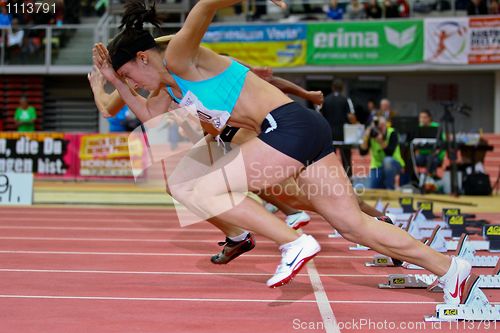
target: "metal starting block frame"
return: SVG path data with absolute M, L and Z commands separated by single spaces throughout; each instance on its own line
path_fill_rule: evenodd
M 448 321 L 457 321 L 461 320 L 472 321 L 500 321 L 500 305 L 492 305 L 479 287 L 479 278 L 476 276 L 471 276 L 467 284 L 471 283 L 472 284 L 467 292 L 468 287 L 466 284 L 466 297 L 462 304 L 455 305 L 443 304 L 436 304 L 436 312 L 434 316 L 425 316 L 425 322 Z
M 432 288 L 428 290 L 435 292 L 442 292 L 442 288 L 438 286 L 432 287 L 437 278 L 437 276 L 433 274 L 389 274 L 387 283 L 379 284 L 379 288 L 384 289 L 399 289 L 412 288 L 416 289 L 421 288 Z M 500 260 L 493 271 L 491 275 L 480 275 L 478 285 L 479 288 L 488 289 L 500 289 Z

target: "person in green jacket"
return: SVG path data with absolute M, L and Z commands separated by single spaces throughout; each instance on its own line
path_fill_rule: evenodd
M 427 167 L 430 158 L 432 160 L 429 167 L 428 172 L 432 175 L 434 175 L 437 168 L 442 165 L 446 152 L 445 150 L 441 150 L 439 153 L 435 154 L 433 153 L 432 149 L 419 149 L 416 153 L 415 157 L 415 161 L 418 167 Z M 431 114 L 429 110 L 425 109 L 419 113 L 419 127 L 433 127 L 437 128 L 441 125 L 437 122 L 434 122 Z M 442 139 L 444 140 L 444 135 Z
M 363 137 L 363 141 L 360 147 L 360 151 L 361 155 L 365 155 L 369 153 L 371 158 L 370 167 L 370 187 L 381 189 L 395 189 L 395 181 L 396 175 L 400 174 L 405 166 L 405 163 L 401 155 L 399 143 L 399 134 L 392 128 L 387 126 L 387 120 L 383 117 L 376 117 L 366 131 Z
M 35 122 L 37 117 L 35 108 L 29 104 L 27 99 L 24 95 L 20 99 L 20 103 L 18 107 L 15 111 L 14 118 L 18 127 L 18 132 L 35 132 Z

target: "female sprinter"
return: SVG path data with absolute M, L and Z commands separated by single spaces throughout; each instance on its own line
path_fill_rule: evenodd
M 250 189 L 257 190 L 271 186 L 291 177 L 296 177 L 299 184 L 305 191 L 313 207 L 348 240 L 365 245 L 380 253 L 419 265 L 439 276 L 439 282 L 443 286 L 446 303 L 460 303 L 461 295 L 471 268 L 465 260 L 449 257 L 433 250 L 393 225 L 378 222 L 360 211 L 348 180 L 332 151 L 330 129 L 327 122 L 317 113 L 306 110 L 279 90 L 250 72 L 243 66 L 199 45 L 217 10 L 234 5 L 241 0 L 200 0 L 190 12 L 182 28 L 172 39 L 164 54 L 159 53 L 151 35 L 142 28 L 143 22 L 157 23 L 154 9 L 147 9 L 141 0 L 132 0 L 127 3 L 123 21 L 125 28 L 109 45 L 110 63 L 106 57 L 103 44 L 97 46 L 98 68 L 139 118 L 158 115 L 167 111 L 172 98 L 181 103 L 188 97 L 196 97 L 208 112 L 219 115 L 221 110 L 230 116 L 227 122 L 231 125 L 260 132 L 257 137 L 241 145 L 240 150 L 245 162 L 246 179 Z M 271 238 L 281 246 L 282 260 L 274 276 L 267 281 L 268 286 L 275 287 L 289 282 L 307 262 L 319 252 L 320 246 L 313 237 L 306 235 L 299 236 L 253 200 L 244 197 L 237 207 L 219 214 L 218 217 Z M 202 177 L 182 200 L 201 199 L 198 209 L 211 212 L 219 196 L 227 194 L 225 184 L 215 182 L 209 177 Z M 148 100 L 135 98 L 123 78 L 152 92 Z M 273 0 L 279 7 L 286 7 L 282 0 Z M 224 126 L 224 122 L 214 125 L 218 131 Z M 280 170 L 271 173 L 261 170 Z M 312 189 L 321 189 L 312 195 Z M 332 189 L 344 189 L 340 192 Z
M 218 243 L 224 247 L 219 253 L 211 257 L 211 261 L 215 264 L 226 264 L 240 255 L 253 249 L 255 245 L 255 240 L 251 234 L 237 227 L 218 221 L 215 217 L 209 220 L 227 236 L 225 242 Z M 283 195 L 279 200 L 273 195 L 259 194 L 261 198 L 274 205 L 287 215 L 285 222 L 290 227 L 296 230 L 304 226 L 310 221 L 310 216 L 303 210 L 314 210 L 304 197 L 289 196 Z M 99 71 L 93 70 L 88 76 L 98 110 L 106 117 L 114 116 L 125 104 L 116 90 L 109 94 L 104 90 L 105 80 Z M 273 75 L 271 69 L 254 67 L 244 64 L 253 72 L 263 79 L 269 82 L 284 92 L 293 95 L 303 98 L 315 105 L 320 106 L 323 102 L 323 95 L 321 91 L 308 91 L 289 81 Z M 257 132 L 226 126 L 219 137 L 226 143 L 240 144 L 256 136 Z M 173 35 L 158 37 L 154 40 L 161 48 L 165 48 Z M 383 214 L 366 205 L 365 209 L 370 209 L 375 212 L 375 217 Z M 288 187 L 297 186 L 291 180 L 283 184 Z M 303 207 L 301 211 L 293 206 Z M 289 193 L 299 193 L 298 189 Z M 291 206 L 286 203 L 290 202 Z
M 258 193 L 260 197 L 275 205 L 287 215 L 286 224 L 296 230 L 306 225 L 311 218 L 302 210 L 315 211 L 305 195 L 300 195 L 300 191 L 294 179 L 288 179 L 281 184 L 282 188 L 275 191 L 283 194 L 278 197 L 271 195 L 266 195 L 262 192 Z M 226 236 L 225 242 L 220 242 L 224 247 L 221 252 L 211 257 L 211 261 L 215 264 L 226 264 L 240 255 L 253 249 L 255 242 L 252 235 L 241 229 L 218 220 L 214 217 L 209 221 L 224 232 Z M 237 60 L 263 79 L 277 87 L 283 92 L 303 98 L 315 105 L 322 105 L 324 96 L 318 91 L 308 91 L 287 80 L 273 75 L 271 69 L 252 67 Z M 125 104 L 116 90 L 112 94 L 107 94 L 104 89 L 105 80 L 98 71 L 92 71 L 88 76 L 97 107 L 106 118 L 112 115 L 122 108 Z M 223 141 L 228 143 L 241 144 L 257 136 L 255 131 L 235 128 L 228 125 L 224 129 L 220 136 Z M 384 214 L 368 205 L 358 197 L 358 202 L 361 210 L 372 217 L 380 217 Z M 174 35 L 169 35 L 155 38 L 155 41 L 160 48 L 164 50 Z M 393 258 L 394 263 L 399 261 Z

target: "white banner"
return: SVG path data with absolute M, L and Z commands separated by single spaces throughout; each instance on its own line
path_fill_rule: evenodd
M 13 205 L 32 205 L 33 201 L 33 173 L 5 173 L 0 175 L 0 206 Z
M 441 64 L 467 64 L 470 51 L 470 39 L 469 18 L 465 18 L 425 19 L 425 35 L 424 58 L 425 62 Z

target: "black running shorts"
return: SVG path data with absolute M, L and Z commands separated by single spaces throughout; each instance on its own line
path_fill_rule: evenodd
M 296 102 L 291 102 L 275 109 L 265 119 L 261 126 L 261 132 L 258 137 L 262 141 L 279 151 L 307 166 L 317 161 L 333 152 L 331 128 L 322 115 L 315 111 L 309 109 Z

